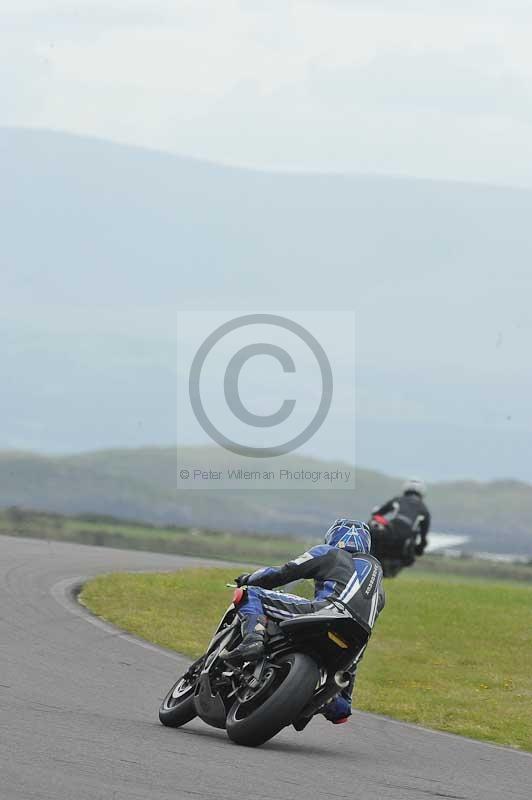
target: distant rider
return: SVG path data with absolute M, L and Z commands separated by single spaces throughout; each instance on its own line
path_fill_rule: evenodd
M 372 561 L 378 589 L 375 593 L 375 601 L 371 611 L 371 626 L 384 606 L 384 594 L 381 587 L 382 570 L 378 561 L 371 559 L 356 559 L 356 555 L 370 554 L 371 536 L 366 523 L 348 519 L 337 519 L 327 532 L 324 544 L 313 547 L 307 552 L 279 567 L 266 567 L 249 574 L 244 574 L 235 579 L 238 586 L 247 586 L 245 597 L 238 607 L 238 612 L 242 619 L 244 636 L 240 645 L 231 651 L 224 651 L 221 655 L 229 665 L 258 660 L 264 652 L 264 639 L 267 617 L 278 621 L 304 614 L 312 614 L 330 605 L 329 598 L 341 600 L 348 608 L 354 597 L 372 570 Z M 351 701 L 356 669 L 356 664 L 350 669 L 351 683 L 320 711 L 335 724 L 346 721 L 351 714 Z M 315 587 L 314 600 L 308 600 L 299 596 L 270 590 L 301 579 L 313 579 Z
M 403 494 L 393 498 L 381 506 L 374 508 L 372 516 L 373 520 L 384 522 L 382 540 L 378 545 L 376 536 L 372 552 L 380 558 L 381 547 L 384 555 L 390 557 L 400 557 L 403 565 L 407 566 L 415 562 L 415 556 L 421 556 L 426 548 L 431 519 L 430 513 L 424 502 L 426 487 L 423 481 L 414 478 L 408 480 L 403 487 Z M 388 519 L 382 520 L 383 516 Z

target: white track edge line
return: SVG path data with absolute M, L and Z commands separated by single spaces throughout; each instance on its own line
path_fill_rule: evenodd
M 105 621 L 94 615 L 73 597 L 74 589 L 88 579 L 84 575 L 71 578 L 63 579 L 52 586 L 50 592 L 53 598 L 66 610 L 110 635 L 127 641 L 176 661 L 182 662 L 187 660 L 185 656 L 181 656 L 157 645 L 152 644 Z

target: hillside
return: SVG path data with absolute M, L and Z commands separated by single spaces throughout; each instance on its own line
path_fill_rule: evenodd
M 300 308 L 329 310 L 354 309 L 357 316 L 357 462 L 378 470 L 425 475 L 437 480 L 472 477 L 484 480 L 510 476 L 532 481 L 529 455 L 532 448 L 531 385 L 522 372 L 529 355 L 532 324 L 528 306 L 532 283 L 532 191 L 458 183 L 365 175 L 282 174 L 231 168 L 158 152 L 51 131 L 0 129 L 2 245 L 0 259 L 0 333 L 3 343 L 0 448 L 59 453 L 184 441 L 176 431 L 176 317 L 178 308 L 287 311 Z M 340 450 L 345 428 L 353 419 L 349 408 L 316 456 L 353 458 Z M 192 437 L 187 444 L 208 443 Z
M 17 506 L 69 514 L 92 512 L 158 524 L 193 525 L 214 529 L 305 536 L 314 536 L 323 531 L 333 517 L 346 514 L 367 518 L 373 505 L 394 494 L 400 487 L 400 479 L 369 470 L 356 469 L 356 490 L 353 494 L 342 491 L 268 491 L 264 490 L 215 492 L 199 491 L 177 492 L 175 488 L 176 454 L 174 448 L 143 448 L 134 450 L 114 450 L 59 457 L 47 457 L 33 454 L 6 452 L 0 453 L 0 507 Z M 490 483 L 453 482 L 430 485 L 428 499 L 433 514 L 435 530 L 467 534 L 471 537 L 466 550 L 532 555 L 532 486 L 518 482 L 499 481 Z M 218 454 L 209 448 L 193 448 L 189 454 L 196 464 L 207 467 L 215 462 Z M 308 459 L 294 459 L 294 466 L 314 470 L 319 462 Z

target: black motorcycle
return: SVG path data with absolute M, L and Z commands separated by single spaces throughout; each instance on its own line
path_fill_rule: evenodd
M 170 689 L 159 708 L 159 719 L 164 726 L 178 728 L 198 716 L 209 725 L 226 730 L 230 739 L 239 744 L 258 747 L 292 724 L 298 730 L 302 730 L 313 715 L 350 683 L 349 670 L 361 657 L 369 639 L 376 613 L 381 572 L 379 564 L 370 556 L 362 556 L 371 563 L 372 568 L 361 589 L 360 603 L 351 602 L 349 607 L 336 598 L 330 598 L 330 606 L 316 613 L 294 617 L 279 622 L 268 620 L 265 637 L 265 654 L 257 663 L 248 662 L 239 667 L 229 666 L 219 655 L 226 648 L 231 650 L 242 641 L 241 620 L 236 611 L 245 589 L 236 589 L 232 604 L 225 613 L 204 655 L 192 664 Z
M 412 532 L 407 536 L 397 531 L 392 521 L 380 515 L 375 514 L 367 523 L 371 532 L 371 553 L 382 565 L 384 578 L 395 577 L 403 568 L 414 565 L 417 540 L 418 535 Z

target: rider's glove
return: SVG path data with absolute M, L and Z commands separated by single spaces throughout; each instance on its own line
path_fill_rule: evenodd
M 236 583 L 237 587 L 246 586 L 250 577 L 251 573 L 244 573 L 234 579 L 235 584 Z

